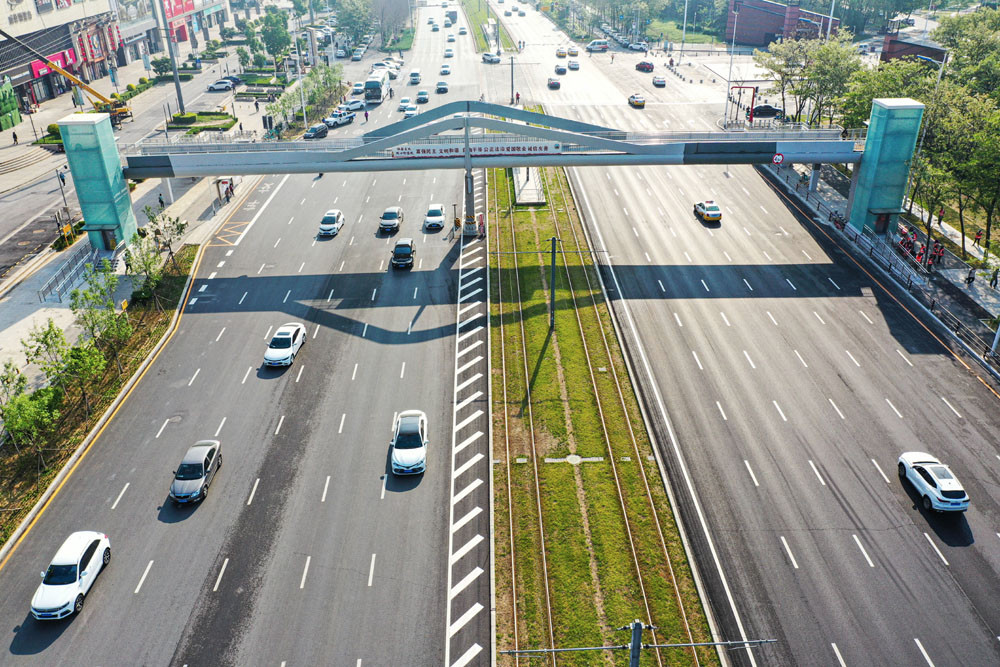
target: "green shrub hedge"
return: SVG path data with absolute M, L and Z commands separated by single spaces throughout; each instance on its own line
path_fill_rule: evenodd
M 156 76 L 156 82 L 169 83 L 173 82 L 173 74 L 169 75 Z M 188 81 L 193 78 L 193 74 L 182 72 L 178 74 L 180 81 Z
M 172 123 L 179 125 L 193 125 L 198 119 L 198 114 L 191 112 L 187 113 L 175 113 L 172 117 Z

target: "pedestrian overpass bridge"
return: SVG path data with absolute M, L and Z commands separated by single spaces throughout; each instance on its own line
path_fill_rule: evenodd
M 455 101 L 358 137 L 313 141 L 251 142 L 203 133 L 192 141 L 170 142 L 144 142 L 124 148 L 126 178 L 246 175 L 269 173 L 299 173 L 487 168 L 519 166 L 586 166 L 727 164 L 771 163 L 777 155 L 785 163 L 859 163 L 864 147 L 864 133 L 829 129 L 783 129 L 743 132 L 671 132 L 635 133 L 484 102 Z
M 465 169 L 465 211 L 473 211 L 471 169 L 522 166 L 555 166 L 562 167 L 780 163 L 856 163 L 849 201 L 849 223 L 857 229 L 869 228 L 883 234 L 901 209 L 924 106 L 912 99 L 875 99 L 867 132 L 789 127 L 760 131 L 637 133 L 483 102 L 458 100 L 359 136 L 312 141 L 247 141 L 224 136 L 198 136 L 179 141 L 146 141 L 123 147 L 116 145 L 108 114 L 73 114 L 58 123 L 92 246 L 110 251 L 129 241 L 137 228 L 126 179 L 335 172 L 403 171 L 433 169 Z

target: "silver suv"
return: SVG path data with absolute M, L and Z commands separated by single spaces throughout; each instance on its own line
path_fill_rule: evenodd
M 388 233 L 398 231 L 403 220 L 404 216 L 402 208 L 398 206 L 392 206 L 385 209 L 380 217 L 379 226 L 380 231 Z

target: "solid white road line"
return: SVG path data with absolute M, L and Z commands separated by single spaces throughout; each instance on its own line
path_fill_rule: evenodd
M 250 494 L 247 501 L 246 505 L 249 506 L 252 502 L 259 484 L 260 479 L 258 477 L 255 481 Z
M 139 581 L 137 586 L 134 591 L 134 594 L 138 594 L 152 566 L 154 561 L 150 560 L 141 577 Z
M 859 367 L 861 366 L 860 364 L 847 349 L 845 352 L 855 364 L 855 365 Z
M 786 282 L 791 286 L 793 290 L 797 291 L 797 289 L 794 285 L 790 280 L 786 278 Z
M 245 291 L 242 296 L 238 303 L 238 305 L 241 305 L 248 294 L 249 293 Z
M 329 474 L 326 478 L 321 498 L 321 503 L 325 503 L 331 476 L 330 478 Z
M 284 419 L 286 417 L 283 415 L 281 415 L 278 423 L 275 430 L 274 435 L 278 435 Z
M 772 402 L 777 410 L 782 419 L 786 422 L 788 421 L 786 417 L 775 399 Z
M 753 289 L 749 282 L 744 277 L 743 281 L 750 291 L 753 291 Z
M 896 350 L 899 355 L 910 367 L 914 366 L 902 352 L 898 349 Z
M 913 638 L 920 651 L 925 660 L 930 667 L 934 667 L 934 664 L 918 638 Z
M 480 534 L 478 534 L 470 540 L 451 555 L 450 560 L 450 565 L 453 565 L 466 555 L 470 551 L 478 545 L 485 538 Z
M 885 474 L 881 468 L 876 460 L 872 458 L 870 459 L 877 470 L 887 484 L 891 484 L 890 480 Z
M 756 477 L 748 461 L 744 460 L 745 465 L 748 471 L 756 488 L 760 486 Z
M 845 417 L 833 400 L 832 398 L 828 398 L 829 401 L 831 405 L 840 417 L 841 419 L 845 419 Z
M 225 558 L 214 586 L 213 588 L 213 592 L 216 592 L 218 589 L 228 564 L 229 559 Z
M 311 560 L 311 556 L 307 556 L 304 567 L 300 582 L 300 589 L 303 589 L 305 583 Z
M 888 405 L 889 405 L 899 418 L 903 418 L 902 414 L 897 409 L 887 397 L 886 399 L 885 399 Z
M 187 386 L 191 387 L 193 383 L 197 377 L 200 372 L 200 368 L 198 368 L 193 375 L 189 382 Z
M 226 329 L 226 327 L 223 327 L 217 336 L 217 337 L 214 342 L 218 342 Z
M 240 384 L 244 384 L 246 381 L 248 376 L 252 369 L 252 367 L 249 367 L 246 372 Z
M 793 350 L 796 355 L 802 364 L 805 368 L 808 368 L 808 366 L 801 355 L 798 351 L 799 350 Z
M 808 462 L 819 481 L 821 485 L 826 486 L 826 482 L 821 475 L 818 469 L 812 460 L 808 460 Z
M 455 470 L 452 476 L 454 480 L 459 477 L 466 471 L 482 459 L 484 455 L 480 452 L 478 452 L 461 466 Z
M 452 624 L 448 630 L 449 639 L 473 618 L 477 614 L 484 608 L 482 604 L 477 601 L 474 605 L 455 621 Z
M 821 324 L 825 325 L 825 322 L 821 316 L 815 311 L 813 311 L 814 314 L 821 323 Z
M 962 418 L 962 416 L 950 403 L 947 399 L 942 396 L 941 398 L 943 402 L 947 405 L 958 418 Z
M 947 567 L 949 563 L 937 546 L 929 535 L 928 533 L 924 532 L 923 534 L 934 550 Z
M 452 533 L 456 532 L 462 528 L 466 524 L 477 516 L 482 512 L 482 508 L 478 506 L 470 511 L 460 519 L 453 524 L 451 528 Z
M 373 582 L 373 578 L 376 555 L 377 554 L 373 553 L 371 558 L 370 569 L 367 586 L 371 587 Z
M 125 492 L 129 488 L 130 483 L 126 483 L 111 507 L 112 511 L 116 508 L 118 504 Z
M 342 416 L 338 429 L 338 434 L 341 434 L 343 429 L 344 424 L 346 417 L 346 413 L 343 413 Z
M 452 505 L 456 504 L 466 496 L 480 486 L 483 482 L 481 478 L 478 478 L 452 497 Z
M 747 351 L 743 350 L 744 355 L 752 369 L 756 369 L 756 367 Z
M 698 357 L 697 353 L 693 350 L 692 349 L 692 354 L 699 368 L 699 370 L 704 370 L 702 365 Z
M 831 278 L 828 277 L 828 279 L 834 286 L 837 290 L 840 290 L 841 289 L 837 283 Z
M 468 574 L 461 581 L 454 585 L 449 593 L 449 600 L 453 599 L 456 596 L 478 577 L 483 574 L 484 570 L 478 566 Z
M 299 370 L 296 376 L 295 382 L 298 383 L 301 377 L 302 373 L 304 369 L 304 365 L 300 365 Z
M 774 325 L 777 326 L 779 325 L 773 316 L 769 311 L 766 311 L 766 313 L 771 320 Z
M 164 422 L 161 426 L 156 435 L 155 438 L 159 438 L 165 427 L 169 422 L 169 418 L 164 421 Z
M 840 666 L 841 667 L 847 667 L 847 666 L 836 644 L 835 643 L 831 643 L 834 652 Z
M 779 536 L 794 569 L 800 569 L 796 561 L 784 536 Z
M 720 311 L 720 315 L 727 327 L 728 326 L 732 326 L 725 314 L 725 313 Z
M 727 417 L 720 402 L 716 400 L 716 404 L 724 421 L 728 421 Z
M 683 327 L 683 324 L 679 316 L 676 312 L 673 313 L 675 320 L 679 327 Z
M 353 381 L 355 380 L 358 367 L 358 363 L 356 363 L 353 370 L 351 378 L 352 382 Z
M 853 534 L 852 536 L 854 540 L 870 567 L 874 568 L 875 565 L 867 553 L 857 535 Z

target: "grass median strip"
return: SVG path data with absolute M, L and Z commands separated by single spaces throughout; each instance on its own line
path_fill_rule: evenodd
M 477 52 L 496 51 L 496 43 L 487 44 L 484 34 L 483 26 L 487 24 L 490 18 L 496 20 L 495 16 L 489 13 L 487 4 L 478 0 L 460 0 L 470 25 L 469 29 L 475 41 Z M 514 50 L 514 43 L 504 26 L 499 23 L 500 38 L 502 47 L 507 50 Z M 496 38 L 491 36 L 491 40 Z
M 490 171 L 494 435 L 495 480 L 498 649 L 549 647 L 549 633 L 541 554 L 541 536 L 544 532 L 554 644 L 561 648 L 625 643 L 628 637 L 613 630 L 638 617 L 657 626 L 658 643 L 712 640 L 693 580 L 640 413 L 589 254 L 577 252 L 584 238 L 563 171 L 547 167 L 543 172 L 548 207 L 513 207 L 509 171 Z M 566 254 L 557 258 L 555 330 L 549 332 L 549 239 L 555 235 Z M 571 665 L 628 664 L 625 652 L 561 654 L 559 663 Z M 661 654 L 668 664 L 695 664 L 691 649 L 672 649 Z M 698 651 L 700 664 L 718 664 L 714 650 Z M 576 465 L 563 461 L 546 463 L 544 459 L 564 459 L 570 454 L 590 459 Z M 646 650 L 641 664 L 656 664 L 656 654 Z M 521 659 L 521 664 L 544 664 L 543 658 Z M 513 658 L 501 655 L 497 664 L 513 665 Z M 540 500 L 534 491 L 536 463 Z

